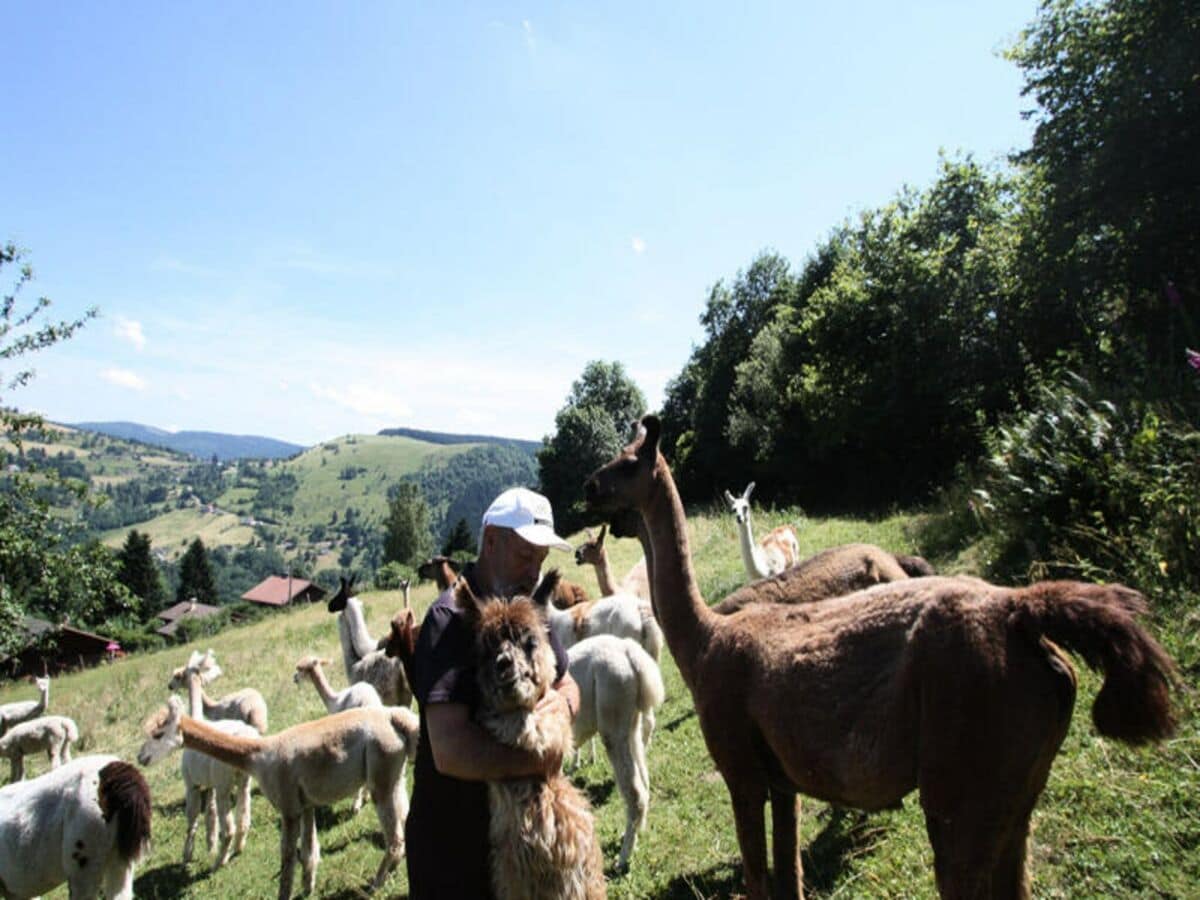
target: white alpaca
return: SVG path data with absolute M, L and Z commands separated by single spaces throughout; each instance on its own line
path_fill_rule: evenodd
M 753 539 L 749 498 L 756 484 L 751 481 L 741 497 L 735 497 L 728 491 L 724 491 L 724 497 L 735 517 L 738 525 L 741 551 L 745 568 L 750 579 L 754 580 L 776 575 L 799 562 L 799 549 L 798 540 L 793 529 L 786 525 L 773 529 L 758 543 Z
M 581 702 L 572 728 L 576 747 L 599 733 L 613 769 L 615 781 L 626 806 L 626 824 L 617 869 L 626 871 L 635 846 L 638 832 L 645 826 L 650 798 L 649 772 L 646 754 L 655 724 L 654 710 L 663 703 L 665 693 L 659 666 L 635 640 L 607 635 L 597 635 L 577 643 L 568 650 L 570 674 L 579 686 Z
M 40 697 L 36 700 L 14 702 L 0 706 L 0 736 L 4 735 L 9 728 L 16 724 L 36 718 L 42 715 L 48 707 L 50 680 L 48 676 L 35 678 L 35 683 L 40 692 Z
M 23 722 L 12 727 L 0 739 L 0 757 L 8 757 L 11 765 L 11 782 L 21 781 L 24 776 L 24 755 L 40 752 L 46 752 L 52 770 L 71 760 L 70 745 L 80 739 L 75 721 L 63 716 L 45 716 Z
M 419 728 L 417 718 L 410 710 L 396 707 L 352 709 L 292 727 L 276 734 L 256 738 L 231 736 L 183 714 L 181 701 L 172 696 L 151 739 L 144 744 L 140 756 L 152 762 L 182 744 L 252 774 L 263 793 L 281 815 L 281 864 L 279 898 L 286 900 L 291 894 L 298 839 L 306 893 L 314 892 L 319 854 L 314 810 L 319 806 L 327 806 L 349 796 L 364 784 L 369 788 L 383 832 L 386 850 L 370 888 L 379 888 L 404 854 L 403 824 L 409 808 L 404 780 L 406 763 L 415 757 Z
M 604 596 L 622 593 L 633 594 L 646 603 L 650 602 L 650 583 L 645 555 L 634 565 L 620 582 L 616 582 L 613 577 L 606 548 L 604 543 L 608 528 L 607 524 L 601 526 L 599 533 L 594 536 L 590 529 L 585 529 L 588 539 L 575 550 L 576 565 L 590 564 L 594 567 L 599 587 Z
M 601 598 L 591 603 L 580 604 L 561 611 L 549 603 L 539 605 L 538 609 L 564 648 L 568 648 L 586 638 L 600 634 L 607 634 L 634 639 L 657 661 L 661 654 L 663 643 L 662 632 L 649 606 L 633 594 L 617 594 Z M 558 570 L 552 570 L 543 578 L 543 583 L 553 575 L 557 580 Z
M 247 773 L 191 749 L 184 749 L 181 760 L 181 773 L 185 788 L 186 834 L 181 858 L 185 865 L 191 862 L 200 813 L 204 809 L 206 822 L 206 845 L 210 853 L 216 851 L 213 870 L 221 868 L 235 852 L 239 854 L 243 851 L 251 824 L 250 781 Z M 204 721 L 200 673 L 189 669 L 187 676 L 190 711 L 193 719 Z M 231 719 L 212 722 L 212 727 L 230 735 L 256 737 L 260 734 L 254 727 L 239 720 Z M 146 766 L 156 762 L 144 745 L 138 756 L 139 762 Z M 213 664 L 217 675 L 221 669 Z
M 228 720 L 239 720 L 253 727 L 260 734 L 266 734 L 268 726 L 268 710 L 262 694 L 254 688 L 244 688 L 213 701 L 202 689 L 200 695 L 205 719 L 209 721 Z M 221 676 L 222 671 L 216 662 L 213 650 L 203 654 L 198 651 L 192 653 L 187 664 L 174 670 L 168 684 L 168 690 L 189 690 L 188 672 L 198 672 L 202 686 Z
M 136 768 L 110 755 L 84 756 L 38 777 L 0 788 L 0 896 L 17 900 L 39 896 L 66 882 L 71 900 L 89 900 L 98 896 L 102 889 L 108 900 L 125 900 L 132 897 L 133 869 L 150 838 L 151 797 L 145 781 Z
M 384 649 L 388 638 L 373 639 L 367 629 L 361 601 L 350 593 L 353 586 L 353 578 L 348 581 L 343 578 L 340 589 L 327 604 L 328 611 L 338 613 L 338 631 L 347 678 L 350 683 L 366 682 L 375 688 L 384 704 L 390 706 L 410 706 L 412 699 L 412 692 L 400 659 L 388 657 Z M 408 608 L 409 586 L 407 581 L 402 583 L 404 606 Z

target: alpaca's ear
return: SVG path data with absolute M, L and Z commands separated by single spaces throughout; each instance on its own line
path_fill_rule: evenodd
M 723 491 L 724 498 L 728 505 L 732 507 L 735 503 L 735 499 L 731 493 L 727 490 Z
M 653 460 L 657 455 L 661 431 L 661 423 L 657 416 L 647 415 L 641 419 L 642 438 L 637 450 L 638 458 L 648 458 Z
M 743 495 L 743 499 L 749 500 L 750 496 L 753 491 L 755 487 L 755 482 L 751 481 L 748 485 Z
M 598 537 L 596 542 L 598 547 L 602 547 L 608 529 L 607 522 L 601 526 Z
M 458 607 L 463 612 L 466 623 L 470 629 L 474 630 L 478 627 L 485 602 L 475 595 L 466 579 L 458 579 L 454 586 L 455 596 Z
M 536 607 L 546 607 L 554 595 L 561 579 L 561 572 L 556 568 L 552 568 L 545 574 L 531 598 Z
M 593 533 L 589 527 L 585 527 L 585 533 L 589 542 L 591 542 L 595 540 Z

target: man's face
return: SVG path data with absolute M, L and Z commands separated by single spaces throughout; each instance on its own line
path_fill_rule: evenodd
M 548 548 L 532 544 L 522 538 L 512 529 L 488 526 L 485 536 L 484 547 L 489 556 L 489 561 L 495 582 L 491 587 L 506 598 L 520 594 L 531 595 L 539 579 L 542 565 L 548 554 Z

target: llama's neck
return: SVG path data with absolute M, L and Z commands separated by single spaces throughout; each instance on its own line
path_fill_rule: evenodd
M 336 697 L 320 665 L 313 665 L 306 673 L 313 684 L 329 712 L 337 712 Z
M 344 621 L 346 627 L 345 631 L 339 627 L 339 635 L 349 639 L 349 652 L 353 654 L 354 658 L 353 662 L 357 662 L 375 650 L 378 642 L 371 638 L 365 622 L 365 617 L 361 603 L 358 599 L 353 597 L 348 599 L 345 607 L 340 614 L 339 626 Z M 343 640 L 343 652 L 346 656 L 347 650 L 345 640 Z
M 601 548 L 599 552 L 597 561 L 592 563 L 595 569 L 599 588 L 603 596 L 610 596 L 619 592 L 618 588 L 613 579 L 609 562 L 607 551 Z
M 228 734 L 212 727 L 205 722 L 196 720 L 188 716 L 180 716 L 179 728 L 183 740 L 184 746 L 197 751 L 241 770 L 256 774 L 255 765 L 267 743 L 261 738 L 246 737 Z
M 652 546 L 646 558 L 651 574 L 653 604 L 668 645 L 685 682 L 690 688 L 695 682 L 695 661 L 708 644 L 716 617 L 708 608 L 699 592 L 694 575 L 684 510 L 670 472 L 660 454 L 656 461 L 653 477 L 656 488 L 640 511 Z
M 749 576 L 753 579 L 765 578 L 769 575 L 766 558 L 762 550 L 753 539 L 751 520 L 748 510 L 745 521 L 738 523 L 740 547 L 745 568 Z
M 187 681 L 189 701 L 189 715 L 196 720 L 201 721 L 205 720 L 204 709 L 204 697 L 199 674 L 189 670 L 187 674 Z
M 40 716 L 48 707 L 49 691 L 49 684 L 46 684 L 45 687 L 40 690 L 40 696 L 36 710 L 36 714 Z

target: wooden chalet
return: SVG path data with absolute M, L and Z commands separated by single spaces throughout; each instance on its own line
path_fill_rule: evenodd
M 241 599 L 262 605 L 277 607 L 287 606 L 294 602 L 318 602 L 324 598 L 326 591 L 314 583 L 300 578 L 276 576 L 271 576 L 242 595 Z
M 217 614 L 221 611 L 219 607 L 199 602 L 194 597 L 189 600 L 180 602 L 160 612 L 157 617 L 166 623 L 154 631 L 159 634 L 169 638 L 174 637 L 181 624 L 188 619 L 202 619 Z
M 31 616 L 22 616 L 20 627 L 27 640 L 24 648 L 12 656 L 0 661 L 0 669 L 10 676 L 40 675 L 46 672 L 53 675 L 65 671 L 92 666 L 112 658 L 120 653 L 120 646 L 109 638 L 76 628 L 65 623 L 57 625 Z

